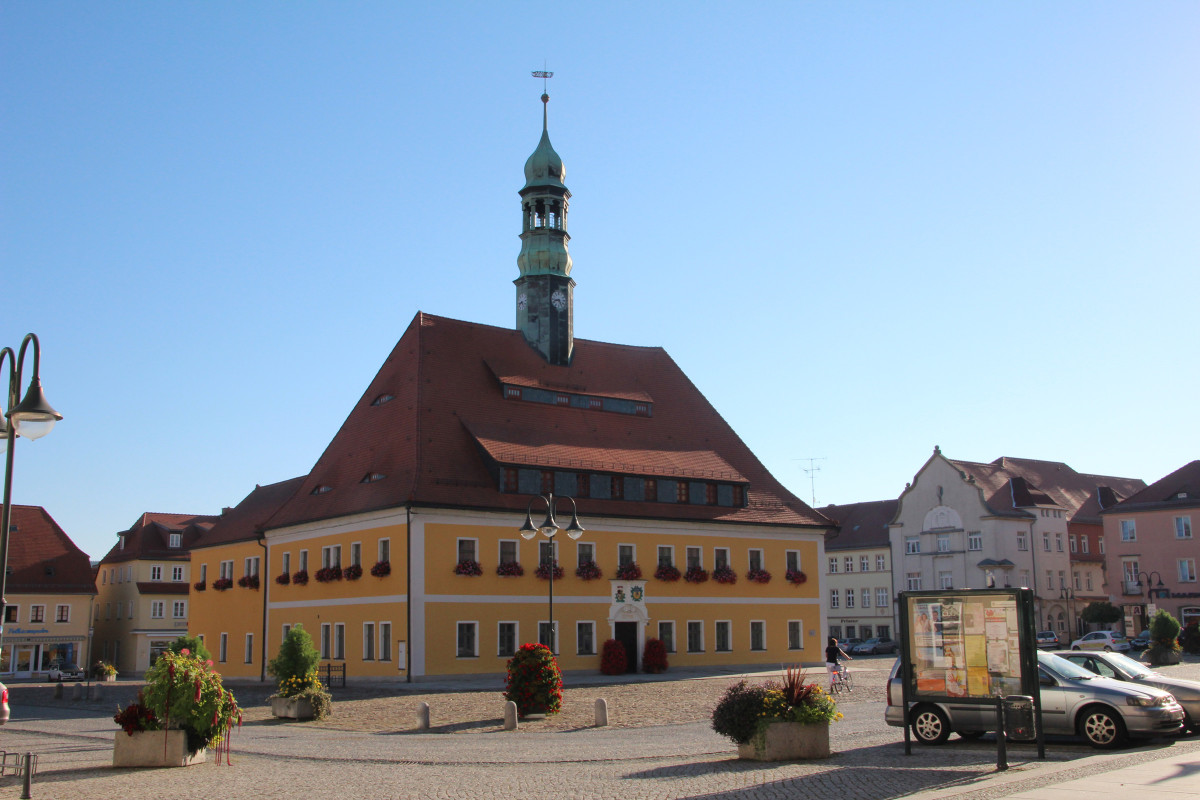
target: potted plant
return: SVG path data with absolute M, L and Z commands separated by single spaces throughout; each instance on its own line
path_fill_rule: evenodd
M 291 577 L 291 582 L 297 585 L 306 585 L 309 580 L 308 571 L 303 569 L 294 573 Z
M 585 561 L 578 566 L 575 572 L 576 576 L 586 581 L 602 578 L 602 572 L 595 561 Z
M 523 567 L 517 562 L 501 562 L 497 567 L 496 571 L 497 575 L 504 577 L 509 577 L 522 576 L 524 573 Z
M 684 576 L 684 580 L 689 583 L 694 583 L 699 584 L 709 580 L 709 573 L 700 566 L 693 566 L 688 568 Z
M 193 588 L 195 591 L 202 592 L 207 589 L 207 582 L 202 580 L 197 582 L 193 584 Z
M 770 581 L 772 576 L 767 570 L 760 568 L 750 568 L 746 575 L 747 580 L 761 584 L 765 584 Z
M 507 664 L 505 699 L 516 703 L 519 717 L 537 719 L 560 712 L 562 699 L 562 678 L 556 659 L 547 646 L 538 643 L 528 643 L 522 645 Z
M 737 579 L 736 573 L 727 565 L 717 566 L 713 571 L 712 576 L 715 581 L 722 584 L 732 584 L 736 583 Z
M 1151 666 L 1160 666 L 1178 664 L 1181 660 L 1181 649 L 1177 640 L 1182 626 L 1169 612 L 1160 609 L 1151 620 L 1150 625 L 1151 646 L 1145 650 L 1144 656 Z
M 462 559 L 456 565 L 453 572 L 457 575 L 468 576 L 482 576 L 482 569 L 480 565 L 477 561 L 470 559 Z
M 752 687 L 743 680 L 729 688 L 713 710 L 712 727 L 714 731 L 729 738 L 737 744 L 740 758 L 764 761 L 772 761 L 828 757 L 830 753 L 829 742 L 829 724 L 842 718 L 832 697 L 816 683 L 807 683 L 805 673 L 798 666 L 785 669 L 781 683 L 770 682 Z
M 105 682 L 115 682 L 118 672 L 117 668 L 111 663 L 101 660 L 96 663 L 92 669 L 93 676 Z
M 654 574 L 655 579 L 667 582 L 674 582 L 679 580 L 682 576 L 678 568 L 669 564 L 659 564 Z
M 114 767 L 150 766 L 184 766 L 205 761 L 205 749 L 216 748 L 218 764 L 223 754 L 229 764 L 229 741 L 233 726 L 241 724 L 241 712 L 232 693 L 223 688 L 221 676 L 212 670 L 212 662 L 184 648 L 179 651 L 165 650 L 145 676 L 146 684 L 136 701 L 113 718 L 123 728 L 114 739 Z
M 617 579 L 624 580 L 640 580 L 642 577 L 642 571 L 636 562 L 619 565 L 617 569 L 616 574 Z
M 332 698 L 317 678 L 317 666 L 320 658 L 310 636 L 301 623 L 291 628 L 281 644 L 277 656 L 268 663 L 268 672 L 277 680 L 277 693 L 268 698 L 274 717 L 286 719 L 323 719 L 332 712 Z
M 544 562 L 539 564 L 535 571 L 536 577 L 545 580 L 549 580 L 551 569 L 551 562 Z M 553 563 L 553 575 L 556 580 L 561 579 L 564 575 L 564 571 L 562 567 L 558 565 L 556 559 Z

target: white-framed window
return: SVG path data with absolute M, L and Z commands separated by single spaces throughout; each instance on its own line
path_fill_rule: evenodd
M 835 556 L 831 556 L 828 560 L 828 570 L 829 574 L 837 574 L 839 571 L 839 559 Z
M 698 568 L 702 568 L 703 564 L 702 553 L 702 548 L 698 546 L 688 546 L 686 549 L 686 563 L 687 569 Z
M 345 627 L 344 623 L 334 623 L 333 658 L 336 660 L 345 660 Z
M 920 554 L 920 541 L 918 535 L 905 536 L 905 550 L 906 554 Z
M 377 560 L 381 562 L 390 562 L 390 538 L 386 537 L 378 539 L 377 554 Z
M 225 560 L 220 562 L 219 567 L 219 578 L 221 579 L 232 580 L 233 576 L 233 560 Z
M 1028 541 L 1024 532 L 1017 533 L 1017 551 L 1028 551 Z
M 45 623 L 45 605 L 41 604 L 34 604 L 30 606 L 30 612 L 29 619 L 30 623 Z
M 165 610 L 165 602 L 160 600 L 155 600 L 151 602 L 151 619 L 160 619 L 164 618 Z
M 714 569 L 722 567 L 732 567 L 729 554 L 729 549 L 722 547 L 714 547 Z
M 199 583 L 207 583 L 207 563 L 200 564 L 200 574 Z
M 870 560 L 869 556 L 863 555 L 859 557 L 859 572 L 866 572 L 870 571 Z
M 518 542 L 515 540 L 500 540 L 498 544 L 498 552 L 499 564 L 517 563 L 518 559 Z
M 577 554 L 577 566 L 590 562 L 595 563 L 595 545 L 590 542 L 576 542 Z
M 173 549 L 179 549 L 181 546 L 181 542 L 182 536 L 178 533 L 171 533 L 169 536 L 169 547 Z
M 1048 532 L 1043 532 L 1042 536 L 1043 542 L 1043 546 L 1044 552 L 1051 552 L 1051 545 L 1050 536 Z
M 675 625 L 674 621 L 658 621 L 658 637 L 661 642 L 668 653 L 676 653 L 675 638 Z
M 885 554 L 877 554 L 875 558 L 875 567 L 876 571 L 887 571 L 887 560 Z
M 227 661 L 228 651 L 228 632 L 221 632 L 219 638 L 219 662 L 223 663 Z
M 371 661 L 375 660 L 375 624 L 372 622 L 363 622 L 363 635 L 362 639 L 363 649 L 362 659 L 365 661 Z
M 906 575 L 906 589 L 910 591 L 917 591 L 921 590 L 921 585 L 922 581 L 920 572 L 908 572 Z
M 847 588 L 845 594 L 845 600 L 846 608 L 849 609 L 855 608 L 856 604 L 856 595 L 854 590 Z
M 98 603 L 94 607 L 94 621 L 100 621 L 100 607 Z
M 154 582 L 158 582 L 162 581 L 163 570 L 162 565 L 152 565 L 150 569 L 150 580 Z
M 577 655 L 592 655 L 596 654 L 595 621 L 580 621 L 576 623 L 577 647 Z
M 732 651 L 731 635 L 731 621 L 727 620 L 719 620 L 715 622 L 715 652 L 728 652 Z
M 886 608 L 889 604 L 889 594 L 887 588 L 876 588 L 876 607 L 881 608 Z
M 290 632 L 293 626 L 289 623 L 283 623 L 282 626 L 282 636 L 281 641 L 285 640 Z
M 1139 579 L 1140 565 L 1137 559 L 1128 559 L 1122 559 L 1122 571 L 1125 588 L 1127 593 L 1140 593 L 1142 588 L 1139 584 Z
M 172 576 L 171 580 L 174 582 L 181 582 L 185 579 L 184 574 L 185 571 L 182 565 L 172 566 Z
M 763 549 L 751 548 L 748 551 L 748 570 L 762 570 L 764 561 L 763 556 Z
M 659 545 L 657 548 L 657 566 L 674 566 L 674 547 L 667 545 Z
M 1121 538 L 1123 542 L 1137 541 L 1136 528 L 1136 520 L 1120 520 Z
M 632 544 L 618 544 L 618 566 L 626 566 L 635 563 L 636 559 L 636 547 Z
M 320 633 L 320 657 L 325 660 L 330 660 L 332 651 L 332 627 L 330 623 L 322 623 Z
M 830 589 L 829 602 L 829 607 L 832 609 L 840 608 L 840 591 L 837 589 Z
M 1073 588 L 1077 591 L 1082 589 L 1080 574 L 1078 571 L 1073 571 L 1072 575 L 1073 581 Z
M 692 653 L 701 653 L 705 651 L 702 621 L 687 621 L 687 652 Z
M 119 601 L 116 605 L 116 619 L 119 620 L 123 619 L 123 611 L 124 605 Z
M 391 661 L 392 643 L 392 626 L 390 621 L 380 622 L 378 627 L 379 633 L 379 639 L 378 656 L 380 661 Z
M 788 650 L 799 650 L 803 649 L 804 642 L 803 635 L 803 626 L 801 621 L 797 620 L 788 620 Z
M 1055 533 L 1055 546 L 1057 552 L 1064 552 L 1063 544 L 1063 540 L 1062 533 Z
M 539 621 L 538 626 L 538 642 L 549 648 L 556 656 L 559 652 L 557 645 L 558 637 L 559 621 L 555 620 L 552 626 L 549 621 Z
M 514 655 L 517 649 L 518 633 L 518 622 L 514 621 L 500 621 L 497 626 L 497 655 L 500 657 L 510 657 Z
M 1174 520 L 1175 535 L 1177 539 L 1192 539 L 1192 533 L 1190 516 L 1176 516 Z
M 134 619 L 134 601 L 130 600 L 127 604 L 127 619 Z
M 465 538 L 461 537 L 457 539 L 457 558 L 458 562 L 468 561 L 477 562 L 478 540 L 474 538 Z
M 860 607 L 865 608 L 871 607 L 871 590 L 868 588 L 862 588 L 860 591 Z
M 968 533 L 968 551 L 981 551 L 982 549 L 983 540 L 982 533 L 978 531 Z
M 1046 586 L 1047 590 L 1054 590 L 1054 575 L 1053 570 L 1046 570 Z
M 801 570 L 801 560 L 800 551 L 792 550 L 787 550 L 785 553 L 785 567 L 786 571 L 795 571 L 797 572 Z
M 260 558 L 258 555 L 253 557 L 248 557 L 244 559 L 244 576 L 248 577 L 259 576 Z
M 1061 570 L 1058 572 L 1059 588 L 1064 590 L 1066 587 L 1066 580 L 1065 571 Z
M 843 568 L 845 573 L 854 573 L 854 560 L 853 556 L 845 556 L 843 559 Z
M 538 543 L 538 563 L 541 565 L 546 565 L 552 562 L 557 562 L 557 541 L 551 540 L 550 541 L 540 540 Z
M 1031 588 L 1031 574 L 1029 570 L 1021 569 L 1019 575 L 1019 588 Z
M 245 633 L 245 642 L 244 663 L 249 664 L 253 664 L 254 646 L 254 633 Z
M 322 546 L 321 557 L 322 568 L 341 567 L 341 545 Z
M 1193 557 L 1185 559 L 1178 559 L 1177 564 L 1179 578 L 1180 582 L 1196 582 L 1196 561 Z
M 182 619 L 186 618 L 186 601 L 181 600 L 173 601 L 173 619 Z
M 362 542 L 353 542 L 351 545 L 351 558 L 350 562 L 352 566 L 362 566 Z
M 1069 542 L 1069 549 L 1070 553 L 1074 554 L 1078 552 L 1078 538 L 1076 534 L 1069 534 L 1068 538 Z
M 950 534 L 945 533 L 937 534 L 936 543 L 937 552 L 949 552 L 951 548 Z
M 1102 555 L 1106 554 L 1106 542 L 1105 537 L 1101 536 L 1098 543 L 1099 545 L 1099 553 Z
M 61 623 L 66 623 L 70 622 L 70 604 L 58 604 L 56 607 L 56 622 Z M 118 609 L 120 608 L 120 604 L 118 604 Z
M 283 552 L 281 558 L 281 570 L 282 574 L 290 575 L 291 571 L 291 552 Z
M 1090 537 L 1085 534 L 1080 535 L 1080 544 L 1081 550 L 1083 554 L 1090 554 Z
M 1089 591 L 1093 590 L 1093 577 L 1091 571 L 1088 571 L 1085 575 L 1085 579 L 1086 589 Z
M 765 633 L 766 627 L 765 621 L 759 620 L 752 620 L 750 623 L 750 647 L 751 651 L 765 651 L 767 647 L 765 639 L 766 637 Z

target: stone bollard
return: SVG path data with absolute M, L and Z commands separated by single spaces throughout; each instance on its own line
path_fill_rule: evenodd
M 515 702 L 511 701 L 507 701 L 504 706 L 504 715 L 503 730 L 516 730 L 518 726 L 518 710 Z
M 59 700 L 64 699 L 64 686 L 62 682 L 55 683 L 54 692 L 54 699 Z
M 607 704 L 605 699 L 600 698 L 595 701 L 595 725 L 598 727 L 608 727 L 608 713 Z
M 418 704 L 417 717 L 417 729 L 420 731 L 427 731 L 430 727 L 430 709 L 428 703 L 422 702 Z
M 79 683 L 75 683 L 73 686 L 72 695 L 72 700 L 77 701 L 83 699 L 83 692 L 84 688 L 83 684 Z
M 99 683 L 92 684 L 91 690 L 90 699 L 94 701 L 99 701 L 103 699 L 103 685 Z

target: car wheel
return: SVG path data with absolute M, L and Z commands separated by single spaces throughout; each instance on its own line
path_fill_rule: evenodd
M 1103 648 L 1105 652 L 1109 652 L 1109 653 L 1113 652 L 1113 648 L 1109 645 L 1105 645 L 1104 648 Z
M 921 744 L 930 745 L 941 745 L 948 739 L 950 728 L 947 718 L 941 710 L 933 706 L 919 706 L 913 713 L 911 725 L 913 734 Z
M 1081 647 L 1077 646 L 1072 646 L 1072 651 L 1080 651 L 1081 649 Z
M 1085 709 L 1078 722 L 1079 732 L 1092 747 L 1103 749 L 1109 749 L 1117 747 L 1124 743 L 1127 737 L 1125 726 L 1120 716 L 1106 708 L 1096 706 Z

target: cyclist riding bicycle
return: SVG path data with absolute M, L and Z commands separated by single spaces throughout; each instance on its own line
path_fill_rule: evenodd
M 845 675 L 846 671 L 845 665 L 839 663 L 839 658 L 844 658 L 848 660 L 854 660 L 839 648 L 836 637 L 829 637 L 827 646 L 825 652 L 826 662 L 826 666 L 830 679 L 830 689 L 833 690 L 835 682 Z

